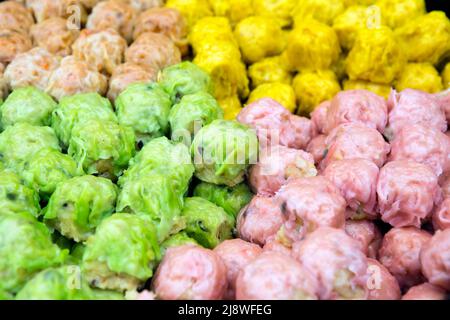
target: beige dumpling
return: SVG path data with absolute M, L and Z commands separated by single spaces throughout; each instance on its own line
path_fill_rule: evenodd
M 34 22 L 31 12 L 20 3 L 16 1 L 5 1 L 0 3 L 0 29 L 12 29 L 26 33 L 27 33 Z
M 42 48 L 36 47 L 24 53 L 18 54 L 12 62 L 7 67 L 4 75 L 12 90 L 20 87 L 33 86 L 43 91 L 47 88 L 50 75 L 59 65 L 60 59 Z
M 120 93 L 130 85 L 134 83 L 147 82 L 155 81 L 157 77 L 159 69 L 155 68 L 145 68 L 139 65 L 132 63 L 125 63 L 120 65 L 115 68 L 109 81 L 109 88 L 107 96 L 112 101 L 114 101 Z
M 151 8 L 161 7 L 164 6 L 164 0 L 122 0 L 125 1 L 129 4 L 137 11 L 142 11 L 147 10 Z
M 73 49 L 73 56 L 81 60 L 85 61 L 93 68 L 100 72 L 103 72 L 108 74 L 112 74 L 115 68 L 122 63 L 127 46 L 126 42 L 115 29 L 107 29 L 105 30 L 96 31 L 88 30 L 83 30 L 78 38 L 74 43 L 72 47 Z
M 31 33 L 34 45 L 41 47 L 53 54 L 58 55 L 63 57 L 71 54 L 72 52 L 71 46 L 80 33 L 78 29 L 70 28 L 69 27 L 66 19 L 59 17 L 54 17 L 32 26 Z
M 85 8 L 90 9 L 91 9 L 100 2 L 105 1 L 103 0 L 80 0 L 81 3 Z
M 0 104 L 2 99 L 6 97 L 9 90 L 7 82 L 4 77 L 3 73 L 4 71 L 4 67 L 2 63 L 0 63 Z
M 102 30 L 112 28 L 119 32 L 127 41 L 131 41 L 132 39 L 134 20 L 136 17 L 136 13 L 133 8 L 122 0 L 109 0 L 98 3 L 93 9 L 87 21 L 86 28 L 92 30 Z
M 54 71 L 50 77 L 49 84 L 46 91 L 57 100 L 58 100 L 65 96 L 70 96 L 79 93 L 97 92 L 102 95 L 106 93 L 107 87 L 107 78 L 95 70 L 90 69 L 87 63 L 72 56 L 66 56 L 61 62 L 60 66 Z
M 32 10 L 35 18 L 38 23 L 50 18 L 58 17 L 67 18 L 79 27 L 81 23 L 82 24 L 86 22 L 87 14 L 84 7 L 79 0 L 26 0 L 26 6 Z
M 187 26 L 184 18 L 178 10 L 171 8 L 151 8 L 141 13 L 136 22 L 133 35 L 133 39 L 137 39 L 142 34 L 146 32 L 151 32 L 162 33 L 171 39 L 180 49 L 183 53 L 187 53 L 188 49 L 187 38 Z
M 162 34 L 150 32 L 141 34 L 131 46 L 125 51 L 125 61 L 135 63 L 145 67 L 162 69 L 165 67 L 181 62 L 181 54 L 177 46 L 169 38 Z
M 17 54 L 25 52 L 32 48 L 32 44 L 31 40 L 28 35 L 18 31 L 10 29 L 0 29 L 0 63 L 7 64 L 13 60 Z

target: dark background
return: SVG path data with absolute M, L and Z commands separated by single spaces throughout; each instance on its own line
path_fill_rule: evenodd
M 426 0 L 426 3 L 427 11 L 438 10 L 445 11 L 448 18 L 449 16 L 450 18 L 450 1 L 448 0 Z

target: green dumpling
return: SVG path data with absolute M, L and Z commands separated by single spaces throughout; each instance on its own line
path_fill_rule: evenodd
M 0 107 L 0 126 L 3 128 L 19 123 L 27 123 L 39 126 L 49 126 L 51 123 L 51 115 L 53 111 L 57 106 L 57 104 L 48 94 L 33 87 L 22 87 L 14 90 Z
M 189 61 L 185 61 L 166 68 L 162 71 L 159 78 L 159 82 L 164 89 L 170 96 L 173 103 L 177 103 L 183 96 L 203 91 L 212 94 L 214 91 L 211 79 L 207 73 L 195 64 Z
M 65 181 L 73 177 L 78 176 L 83 174 L 83 170 L 77 166 L 77 163 L 69 156 L 51 148 L 46 148 L 37 152 L 29 161 L 20 175 L 24 180 L 26 185 L 37 191 L 43 199 L 47 199 L 55 190 L 58 183 Z
M 5 291 L 1 290 L 0 291 L 0 301 L 5 300 L 14 300 L 14 295 L 11 294 Z M 0 103 L 1 105 L 1 100 Z
M 170 96 L 173 103 L 177 103 L 183 96 L 201 91 L 213 94 L 213 84 L 208 74 L 194 63 L 187 61 L 185 61 L 178 64 L 167 67 L 160 73 L 159 81 L 161 85 Z
M 235 227 L 235 221 L 234 217 L 228 214 L 220 207 L 202 198 L 196 197 L 186 198 L 184 207 L 182 211 L 182 215 L 186 220 L 186 226 L 185 230 L 186 234 L 196 240 L 198 243 L 207 248 L 213 248 L 226 239 L 231 239 L 233 235 L 233 231 Z
M 246 126 L 235 121 L 219 120 L 215 120 L 210 124 L 202 128 L 195 137 L 191 147 L 191 153 L 195 168 L 195 176 L 201 180 L 209 183 L 226 185 L 231 187 L 243 181 L 245 173 L 250 164 L 256 163 L 258 151 L 258 140 L 254 131 Z
M 168 118 L 172 104 L 169 96 L 157 83 L 142 84 L 138 83 L 129 86 L 119 95 L 115 102 L 118 120 L 120 124 L 133 128 L 136 138 L 136 142 L 142 145 L 155 138 L 163 136 L 167 134 L 169 130 Z
M 172 247 L 175 247 L 184 245 L 189 244 L 199 245 L 199 243 L 194 239 L 187 235 L 187 233 L 183 231 L 182 231 L 173 235 L 168 238 L 162 243 L 161 244 L 161 251 L 163 256 L 165 252 L 168 248 Z
M 112 121 L 104 121 L 96 119 L 80 123 L 73 128 L 68 150 L 68 154 L 73 157 L 80 167 L 82 167 L 87 174 L 97 174 L 112 179 L 120 175 L 127 166 L 129 161 L 135 155 L 135 137 L 132 129 L 128 127 L 122 126 Z
M 63 235 L 78 242 L 87 240 L 88 237 L 94 233 L 96 227 L 100 224 L 102 220 L 111 215 L 114 211 L 118 192 L 118 188 L 109 179 L 86 175 L 69 179 L 57 185 L 55 192 L 51 195 L 47 207 L 43 210 L 45 222 L 56 229 Z
M 90 285 L 103 289 L 108 289 L 120 291 L 130 290 L 134 290 L 141 285 L 153 275 L 153 270 L 160 259 L 160 250 L 157 240 L 156 231 L 150 220 L 132 214 L 120 213 L 116 213 L 101 222 L 94 236 L 89 238 L 83 257 L 82 265 L 82 269 Z
M 35 126 L 25 123 L 20 123 L 10 126 L 0 134 L 0 156 L 6 167 L 10 168 L 19 173 L 23 170 L 25 163 L 35 155 L 40 149 L 48 148 L 60 151 L 59 142 L 52 128 L 43 126 Z
M 119 195 L 117 205 L 117 211 L 134 213 L 142 216 L 146 216 L 152 220 L 157 227 L 159 243 L 165 240 L 169 235 L 177 232 L 184 227 L 184 220 L 179 217 L 183 206 L 183 194 L 177 192 L 169 176 L 158 174 L 149 174 L 143 175 L 137 179 L 125 183 Z
M 170 178 L 171 182 L 176 193 L 183 195 L 187 192 L 190 182 L 194 172 L 194 168 L 188 148 L 184 144 L 172 142 L 165 137 L 161 137 L 153 140 L 146 144 L 143 148 L 130 162 L 129 168 L 125 171 L 123 176 L 119 180 L 119 185 L 123 186 L 126 182 L 136 180 L 143 176 L 153 174 L 160 174 Z
M 95 119 L 103 121 L 110 121 L 117 122 L 117 118 L 115 113 L 109 100 L 101 96 L 97 93 L 83 93 L 67 97 L 63 97 L 60 101 L 58 106 L 54 111 L 52 115 L 52 126 L 56 134 L 63 144 L 63 145 L 67 147 L 72 133 L 72 129 L 79 123 L 84 123 L 90 120 Z
M 193 192 L 194 196 L 203 198 L 213 203 L 222 208 L 229 214 L 236 217 L 240 210 L 251 201 L 253 195 L 248 186 L 244 183 L 239 184 L 233 187 L 221 186 L 203 182 L 196 186 Z
M 4 211 L 0 213 L 0 237 L 1 241 L 0 250 L 0 290 L 12 293 L 18 292 L 21 288 L 35 273 L 40 271 L 49 267 L 60 265 L 66 258 L 68 251 L 59 249 L 57 245 L 52 243 L 50 231 L 43 223 L 39 222 L 30 214 L 25 212 L 13 213 Z
M 42 271 L 34 276 L 18 293 L 16 297 L 17 300 L 95 300 L 99 299 L 118 300 L 124 299 L 123 295 L 117 292 L 109 291 L 104 291 L 90 288 L 88 283 L 81 271 L 79 266 L 75 265 L 68 265 L 57 268 L 50 268 Z
M 199 129 L 217 119 L 223 119 L 223 111 L 213 96 L 205 92 L 200 91 L 196 93 L 183 96 L 180 101 L 180 102 L 173 106 L 170 113 L 169 118 L 171 129 L 171 136 L 174 141 L 184 142 L 187 146 L 191 146 L 192 139 Z
M 22 212 L 24 211 L 29 213 L 36 217 L 39 216 L 40 212 L 39 196 L 34 190 L 27 187 L 22 184 L 20 178 L 13 172 L 2 170 L 0 173 L 0 212 Z

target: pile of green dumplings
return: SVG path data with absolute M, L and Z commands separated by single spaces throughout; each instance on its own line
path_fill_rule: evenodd
M 45 93 L 33 87 L 15 89 L 0 105 L 0 299 L 133 299 L 138 291 L 148 287 L 156 268 L 169 247 L 192 243 L 211 249 L 223 241 L 233 237 L 237 214 L 254 196 L 244 182 L 245 172 L 257 156 L 258 142 L 254 131 L 235 121 L 223 120 L 223 111 L 212 96 L 213 86 L 208 75 L 189 61 L 165 68 L 158 77 L 158 82 L 133 84 L 127 88 L 112 102 L 96 93 L 86 93 L 62 98 L 58 104 Z

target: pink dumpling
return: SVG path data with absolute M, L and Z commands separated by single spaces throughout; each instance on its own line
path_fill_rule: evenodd
M 329 133 L 332 130 L 342 124 L 347 123 L 359 123 L 383 133 L 387 124 L 388 110 L 385 99 L 367 90 L 360 89 L 358 90 L 350 90 L 338 92 L 332 100 L 326 116 L 326 121 L 325 132 Z
M 387 163 L 380 171 L 377 185 L 378 205 L 382 220 L 396 227 L 411 226 L 420 227 L 423 220 L 430 216 L 433 206 L 441 203 L 441 192 L 438 183 L 438 178 L 428 166 L 413 161 L 405 160 L 398 160 Z

